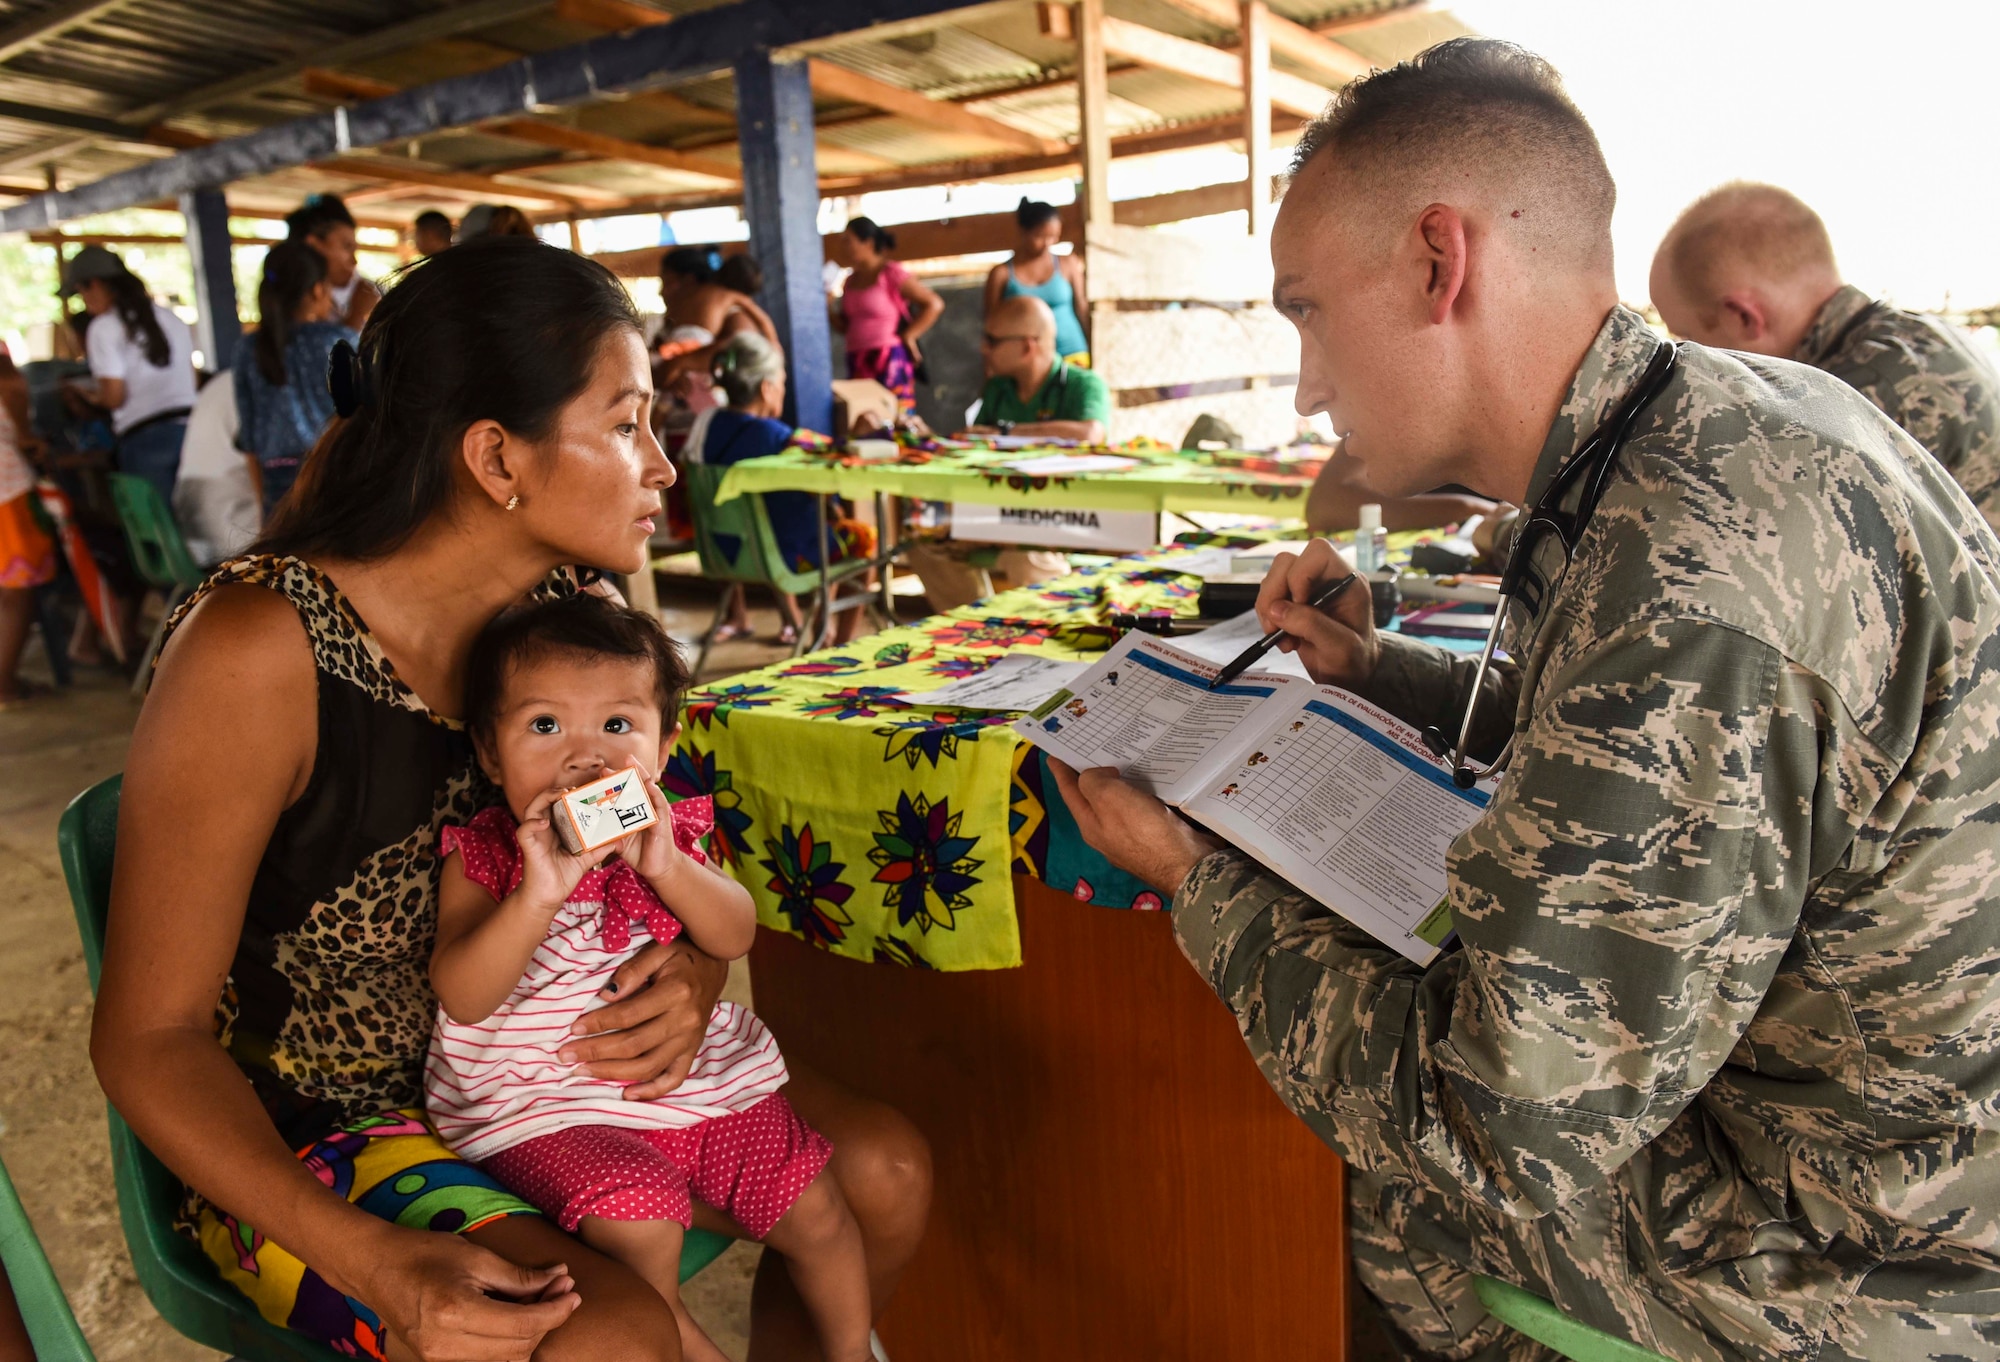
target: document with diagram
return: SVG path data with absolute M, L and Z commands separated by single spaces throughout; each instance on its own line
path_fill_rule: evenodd
M 1111 766 L 1226 839 L 1298 888 L 1421 965 L 1429 963 L 1453 932 L 1446 900 L 1445 858 L 1452 841 L 1478 818 L 1492 798 L 1490 784 L 1462 791 L 1416 730 L 1348 692 L 1289 675 L 1253 670 L 1214 692 L 1207 687 L 1221 667 L 1156 637 L 1132 633 L 1071 684 L 1013 727 L 1021 736 L 1074 768 Z

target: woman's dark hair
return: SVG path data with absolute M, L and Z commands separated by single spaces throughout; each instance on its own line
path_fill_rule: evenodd
M 670 725 L 692 676 L 685 660 L 656 617 L 590 592 L 511 608 L 492 621 L 476 639 L 467 660 L 465 716 L 468 732 L 479 742 L 491 741 L 500 715 L 509 676 L 520 667 L 553 657 L 584 660 L 607 658 L 648 662 L 653 671 L 654 693 L 664 725 Z
M 1021 229 L 1031 231 L 1039 228 L 1049 222 L 1060 218 L 1060 210 L 1050 203 L 1023 198 L 1019 200 L 1015 213 L 1017 224 Z
M 156 368 L 165 368 L 170 358 L 169 344 L 157 317 L 154 303 L 143 281 L 127 270 L 104 278 L 104 282 L 112 297 L 114 309 L 123 325 L 128 338 L 141 344 L 148 363 Z
M 727 257 L 715 275 L 715 281 L 723 286 L 753 298 L 762 291 L 764 274 L 758 261 L 750 254 L 744 252 Z
M 323 235 L 335 226 L 356 227 L 355 219 L 340 197 L 330 194 L 315 194 L 308 197 L 300 207 L 285 217 L 288 239 L 298 241 Z
M 886 254 L 895 250 L 896 238 L 893 233 L 866 216 L 851 218 L 845 230 L 847 234 L 862 242 L 870 245 L 880 253 Z
M 619 280 L 603 265 L 555 246 L 517 237 L 485 237 L 401 269 L 360 335 L 357 354 L 337 345 L 329 385 L 355 397 L 352 413 L 329 422 L 256 548 L 259 552 L 369 559 L 391 552 L 445 505 L 452 492 L 458 442 L 469 425 L 488 418 L 528 441 L 549 436 L 563 408 L 589 385 L 604 341 L 622 328 L 640 334 L 641 320 Z
M 721 263 L 718 252 L 705 247 L 679 246 L 666 252 L 661 261 L 661 274 L 674 273 L 704 284 L 713 280 Z
M 255 340 L 255 359 L 262 376 L 274 386 L 286 385 L 285 351 L 297 327 L 296 315 L 315 287 L 325 279 L 327 268 L 324 256 L 301 242 L 289 241 L 274 245 L 266 254 L 258 295 L 260 321 Z
M 417 216 L 413 224 L 414 230 L 442 232 L 448 238 L 453 234 L 453 224 L 450 218 L 441 211 L 433 209 L 424 211 Z
M 532 238 L 536 235 L 533 225 L 520 208 L 507 204 L 497 205 L 480 235 L 507 235 Z

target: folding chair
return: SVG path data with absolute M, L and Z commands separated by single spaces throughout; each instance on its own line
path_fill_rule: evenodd
M 195 1242 L 175 1229 L 174 1222 L 183 1194 L 182 1184 L 140 1141 L 114 1108 L 107 1107 L 117 1198 L 126 1240 L 141 1285 L 160 1314 L 180 1333 L 204 1345 L 252 1362 L 335 1362 L 337 1356 L 327 1345 L 267 1322 L 250 1301 L 223 1280 Z M 65 811 L 59 826 L 59 848 L 82 941 L 90 985 L 95 993 L 99 980 L 109 902 L 122 776 L 112 776 L 79 794 Z M 691 1229 L 684 1242 L 680 1273 L 685 1281 L 719 1256 L 731 1243 L 726 1236 Z
M 203 581 L 205 574 L 193 558 L 167 504 L 153 485 L 138 476 L 114 472 L 109 475 L 113 498 L 130 547 L 136 571 L 151 586 L 163 593 L 165 601 L 161 618 L 141 659 L 133 684 L 133 695 L 143 696 L 150 683 L 152 663 L 164 639 L 165 625 L 181 602 Z

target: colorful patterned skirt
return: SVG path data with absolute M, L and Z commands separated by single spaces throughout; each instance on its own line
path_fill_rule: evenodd
M 872 378 L 894 393 L 905 411 L 915 407 L 915 368 L 907 349 L 900 341 L 889 346 L 863 350 L 850 350 L 847 355 L 849 376 L 855 378 Z
M 56 543 L 43 527 L 34 509 L 35 495 L 29 490 L 0 505 L 0 589 L 31 589 L 51 582 L 56 574 Z
M 323 1184 L 366 1212 L 404 1227 L 465 1234 L 507 1216 L 539 1214 L 534 1207 L 506 1190 L 488 1174 L 450 1152 L 418 1110 L 391 1110 L 352 1122 L 296 1152 Z M 386 1336 L 380 1317 L 369 1307 L 333 1288 L 316 1272 L 246 1223 L 203 1202 L 193 1224 L 203 1249 L 226 1281 L 243 1293 L 272 1324 L 323 1340 L 341 1355 L 384 1359 Z

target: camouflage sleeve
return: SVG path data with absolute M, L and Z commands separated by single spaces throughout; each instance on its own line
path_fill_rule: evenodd
M 1478 658 L 1397 633 L 1381 632 L 1378 665 L 1368 684 L 1359 689 L 1360 695 L 1418 728 L 1435 725 L 1455 743 Z M 1520 680 L 1517 666 L 1498 661 L 1488 670 L 1469 750 L 1482 761 L 1496 757 L 1510 733 L 1516 713 Z
M 1976 507 L 1987 508 L 2000 492 L 2000 459 L 1995 458 L 1995 433 L 1990 429 L 1991 377 L 1948 346 L 1928 348 L 1920 361 L 1905 345 L 1867 343 L 1829 365 L 1829 370 L 1852 386 L 1907 433 L 1954 476 Z
M 1805 849 L 1838 857 L 1840 847 L 1812 847 L 1823 723 L 1859 737 L 1828 687 L 1766 646 L 1721 625 L 1678 617 L 1632 621 L 1548 680 L 1510 772 L 1488 813 L 1452 850 L 1450 899 L 1464 946 L 1422 970 L 1233 851 L 1205 858 L 1176 895 L 1172 913 L 1181 947 L 1232 1010 L 1260 1067 L 1281 1098 L 1352 1164 L 1401 1176 L 1518 1216 L 1540 1215 L 1608 1176 L 1670 1123 L 1719 1068 L 1756 1012 L 1791 937 L 1812 871 Z

